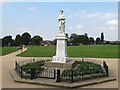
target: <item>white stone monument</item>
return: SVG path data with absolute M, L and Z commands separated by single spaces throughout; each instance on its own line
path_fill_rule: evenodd
M 63 10 L 60 10 L 60 14 L 58 18 L 59 24 L 59 32 L 57 36 L 56 37 L 57 41 L 56 50 L 56 54 L 57 55 L 53 56 L 52 61 L 54 63 L 67 63 L 68 62 L 67 51 L 67 38 L 65 32 L 65 18 L 63 12 Z

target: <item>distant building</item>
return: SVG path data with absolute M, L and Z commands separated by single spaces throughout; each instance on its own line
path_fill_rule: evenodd
M 45 40 L 41 42 L 42 46 L 51 46 L 53 41 L 47 40 Z
M 56 39 L 52 41 L 50 40 L 45 40 L 41 42 L 41 45 L 44 46 L 51 46 L 56 45 Z
M 110 41 L 111 44 L 120 44 L 120 41 Z

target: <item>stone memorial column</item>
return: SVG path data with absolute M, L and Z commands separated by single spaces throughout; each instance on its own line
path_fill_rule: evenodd
M 56 54 L 57 55 L 53 56 L 52 62 L 55 63 L 67 63 L 68 59 L 67 54 L 67 38 L 65 32 L 65 18 L 63 12 L 63 10 L 60 10 L 60 14 L 58 18 L 59 24 L 59 33 L 56 38 L 57 40 L 56 50 Z

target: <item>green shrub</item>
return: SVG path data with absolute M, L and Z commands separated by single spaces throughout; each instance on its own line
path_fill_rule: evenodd
M 45 69 L 41 66 L 43 66 L 45 61 L 38 61 L 36 62 L 28 63 L 22 66 L 23 70 L 24 71 L 29 74 L 30 74 L 30 70 L 31 68 L 35 68 L 36 71 L 39 71 L 37 73 L 42 71 L 43 70 Z
M 103 73 L 103 71 L 102 67 L 98 64 L 91 62 L 77 61 L 76 62 L 78 66 L 77 69 L 76 68 L 73 72 L 73 75 L 75 76 L 82 75 L 80 76 L 84 75 L 88 75 L 93 74 Z M 67 70 L 62 72 L 62 76 L 66 77 L 67 76 L 71 76 L 71 70 Z

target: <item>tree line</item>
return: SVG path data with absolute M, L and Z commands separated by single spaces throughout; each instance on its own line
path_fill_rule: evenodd
M 42 37 L 38 35 L 36 35 L 32 37 L 31 36 L 28 32 L 23 33 L 22 35 L 18 34 L 16 35 L 15 39 L 12 39 L 12 36 L 8 35 L 10 36 L 6 36 L 2 38 L 2 46 L 13 46 L 28 45 L 43 45 L 43 43 L 45 44 Z M 98 37 L 95 39 L 92 37 L 88 37 L 88 34 L 86 33 L 82 35 L 78 35 L 74 33 L 72 33 L 70 37 L 67 36 L 69 36 L 66 32 L 66 35 L 68 39 L 67 44 L 70 45 L 86 45 L 99 44 L 103 44 L 105 40 L 104 39 L 104 33 L 102 32 L 100 37 Z M 56 39 L 52 41 L 50 41 L 51 45 L 55 45 L 56 43 Z
M 12 39 L 12 36 L 8 35 L 10 36 L 6 36 L 2 38 L 2 46 L 14 46 L 27 45 L 40 45 L 41 43 L 42 40 L 43 42 L 43 38 L 41 36 L 37 35 L 35 35 L 35 36 L 31 38 L 31 35 L 27 32 L 23 33 L 21 36 L 20 34 L 16 35 L 15 39 Z
M 74 33 L 70 35 L 72 36 L 69 37 L 68 44 L 71 45 L 88 45 L 92 44 L 90 45 L 95 44 L 103 44 L 104 42 L 104 33 L 102 32 L 100 37 L 98 37 L 95 39 L 92 37 L 88 37 L 88 34 L 86 33 L 82 35 L 78 35 Z

